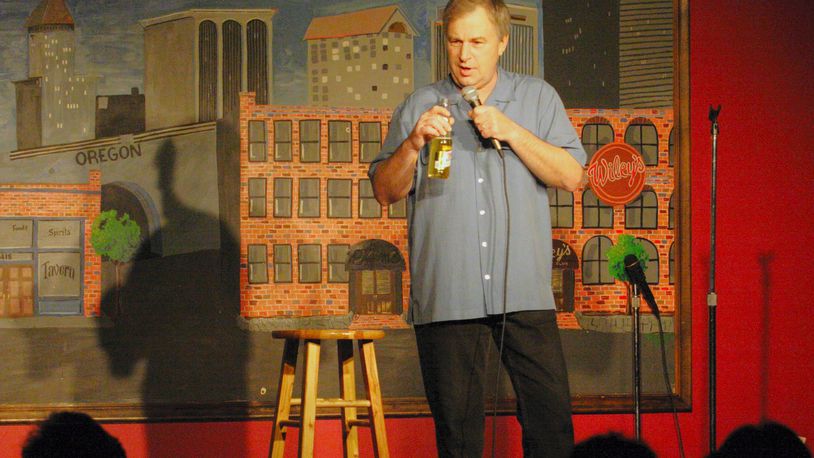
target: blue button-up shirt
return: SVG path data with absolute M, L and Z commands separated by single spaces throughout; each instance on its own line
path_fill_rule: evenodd
M 555 305 L 551 286 L 552 240 L 547 186 L 532 174 L 508 145 L 504 145 L 511 232 L 509 241 L 508 274 L 504 279 L 504 265 L 506 258 L 507 211 L 503 182 L 503 162 L 488 140 L 481 139 L 467 114 L 471 109 L 450 77 L 415 91 L 394 112 L 388 133 L 380 153 L 370 166 L 369 175 L 373 180 L 378 164 L 389 157 L 409 135 L 420 115 L 445 97 L 450 101 L 450 110 L 454 118 L 452 162 L 449 179 L 427 179 L 428 155 L 426 146 L 420 152 L 412 188 L 407 198 L 408 233 L 411 282 L 409 316 L 414 324 L 479 318 L 504 312 L 503 291 L 508 284 L 505 312 L 552 309 Z M 499 70 L 497 83 L 486 104 L 495 106 L 510 118 L 546 142 L 564 148 L 581 164 L 585 162 L 586 154 L 555 90 L 541 79 Z

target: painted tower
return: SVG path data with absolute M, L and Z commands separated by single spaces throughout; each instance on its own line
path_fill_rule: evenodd
M 79 141 L 95 138 L 95 104 L 97 77 L 83 76 L 75 74 L 75 41 L 74 20 L 64 0 L 42 0 L 29 17 L 25 25 L 28 31 L 29 56 L 28 79 L 15 82 L 17 106 L 17 148 L 22 149 Z
M 240 91 L 254 92 L 259 100 L 269 104 L 271 98 L 272 64 L 272 19 L 277 9 L 192 9 L 140 21 L 144 31 L 146 130 L 150 130 L 211 121 L 222 118 L 237 110 Z

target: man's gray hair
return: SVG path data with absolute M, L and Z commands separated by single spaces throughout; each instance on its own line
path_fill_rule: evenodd
M 444 8 L 442 19 L 446 27 L 452 20 L 456 19 L 465 14 L 470 13 L 478 7 L 482 7 L 490 17 L 493 22 L 497 27 L 501 38 L 509 35 L 510 25 L 510 14 L 508 9 L 503 0 L 450 0 Z

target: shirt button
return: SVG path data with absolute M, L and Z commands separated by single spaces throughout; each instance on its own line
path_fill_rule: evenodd
M 485 213 L 485 210 L 480 210 L 479 213 L 481 215 L 485 215 L 486 211 Z
M 490 280 L 491 276 L 489 274 L 485 274 L 487 275 L 484 275 L 484 279 L 486 280 Z
M 486 247 L 488 246 L 487 242 L 483 242 L 481 243 L 482 247 Z
M 478 178 L 478 183 L 483 183 L 484 181 L 484 179 L 482 178 Z

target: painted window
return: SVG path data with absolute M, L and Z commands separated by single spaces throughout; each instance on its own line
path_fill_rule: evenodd
M 638 238 L 648 256 L 649 259 L 645 269 L 645 277 L 648 284 L 659 284 L 659 254 L 655 244 L 644 238 Z
M 582 258 L 582 281 L 584 285 L 599 284 L 610 284 L 614 283 L 614 279 L 608 271 L 608 267 L 607 252 L 613 245 L 610 239 L 604 236 L 597 236 L 588 240 L 583 249 Z
M 274 178 L 274 217 L 292 217 L 292 178 Z
M 327 190 L 328 196 L 328 216 L 336 218 L 347 218 L 351 217 L 351 198 L 352 180 L 348 179 L 328 179 L 328 186 Z
M 317 244 L 304 244 L 298 246 L 299 283 L 317 283 L 321 282 L 321 245 Z
M 275 161 L 292 161 L 292 122 L 289 120 L 274 121 L 274 132 L 275 150 L 274 157 Z
M 625 227 L 629 229 L 652 229 L 656 228 L 658 223 L 657 219 L 658 215 L 658 204 L 655 192 L 645 189 L 635 200 L 625 206 Z
M 591 189 L 586 189 L 582 196 L 583 228 L 613 228 L 613 208 L 603 203 L 595 194 Z
M 218 45 L 217 26 L 213 21 L 205 20 L 200 23 L 199 28 L 199 42 L 198 46 L 199 58 L 199 84 L 198 88 L 199 94 L 199 122 L 214 121 L 217 116 L 216 108 L 217 102 L 217 79 L 218 57 Z
M 380 151 L 381 147 L 381 122 L 359 122 L 359 129 L 360 157 L 360 162 L 369 163 L 373 161 Z
M 264 244 L 250 244 L 248 247 L 248 275 L 249 283 L 268 283 L 267 258 L 267 246 Z
M 361 179 L 359 182 L 359 218 L 377 218 L 381 217 L 381 206 L 375 199 L 373 192 L 371 181 L 368 179 Z
M 248 185 L 249 209 L 249 217 L 266 217 L 266 178 L 248 178 Z
M 328 282 L 333 283 L 347 283 L 349 278 L 346 266 L 347 259 L 350 246 L 346 244 L 332 244 L 328 246 Z
M 320 162 L 320 120 L 302 120 L 300 123 L 300 162 Z
M 607 144 L 613 142 L 614 138 L 614 134 L 613 127 L 608 123 L 586 123 L 583 127 L 581 137 L 582 144 L 587 154 L 587 160 L 589 163 L 593 155 L 593 154 Z
M 249 137 L 249 143 L 248 158 L 250 162 L 265 162 L 267 159 L 267 149 L 266 122 L 261 120 L 251 120 L 248 125 L 249 129 L 248 135 Z
M 292 246 L 289 244 L 275 244 L 273 248 L 274 252 L 274 281 L 277 283 L 292 283 Z
M 320 183 L 318 178 L 302 178 L 299 182 L 299 201 L 298 216 L 303 217 L 320 217 Z
M 388 218 L 406 218 L 406 198 L 394 203 L 388 206 Z
M 635 148 L 643 157 L 645 164 L 650 165 L 658 165 L 658 134 L 655 126 L 650 121 L 635 121 L 627 129 L 625 133 L 625 142 Z
M 549 200 L 549 206 L 551 221 L 552 228 L 568 228 L 573 227 L 573 213 L 574 205 L 572 193 L 558 188 L 549 187 L 547 189 Z
M 260 20 L 255 19 L 247 23 L 247 79 L 248 91 L 256 93 L 256 104 L 268 104 L 268 89 L 269 85 L 268 72 L 268 35 L 266 23 Z

